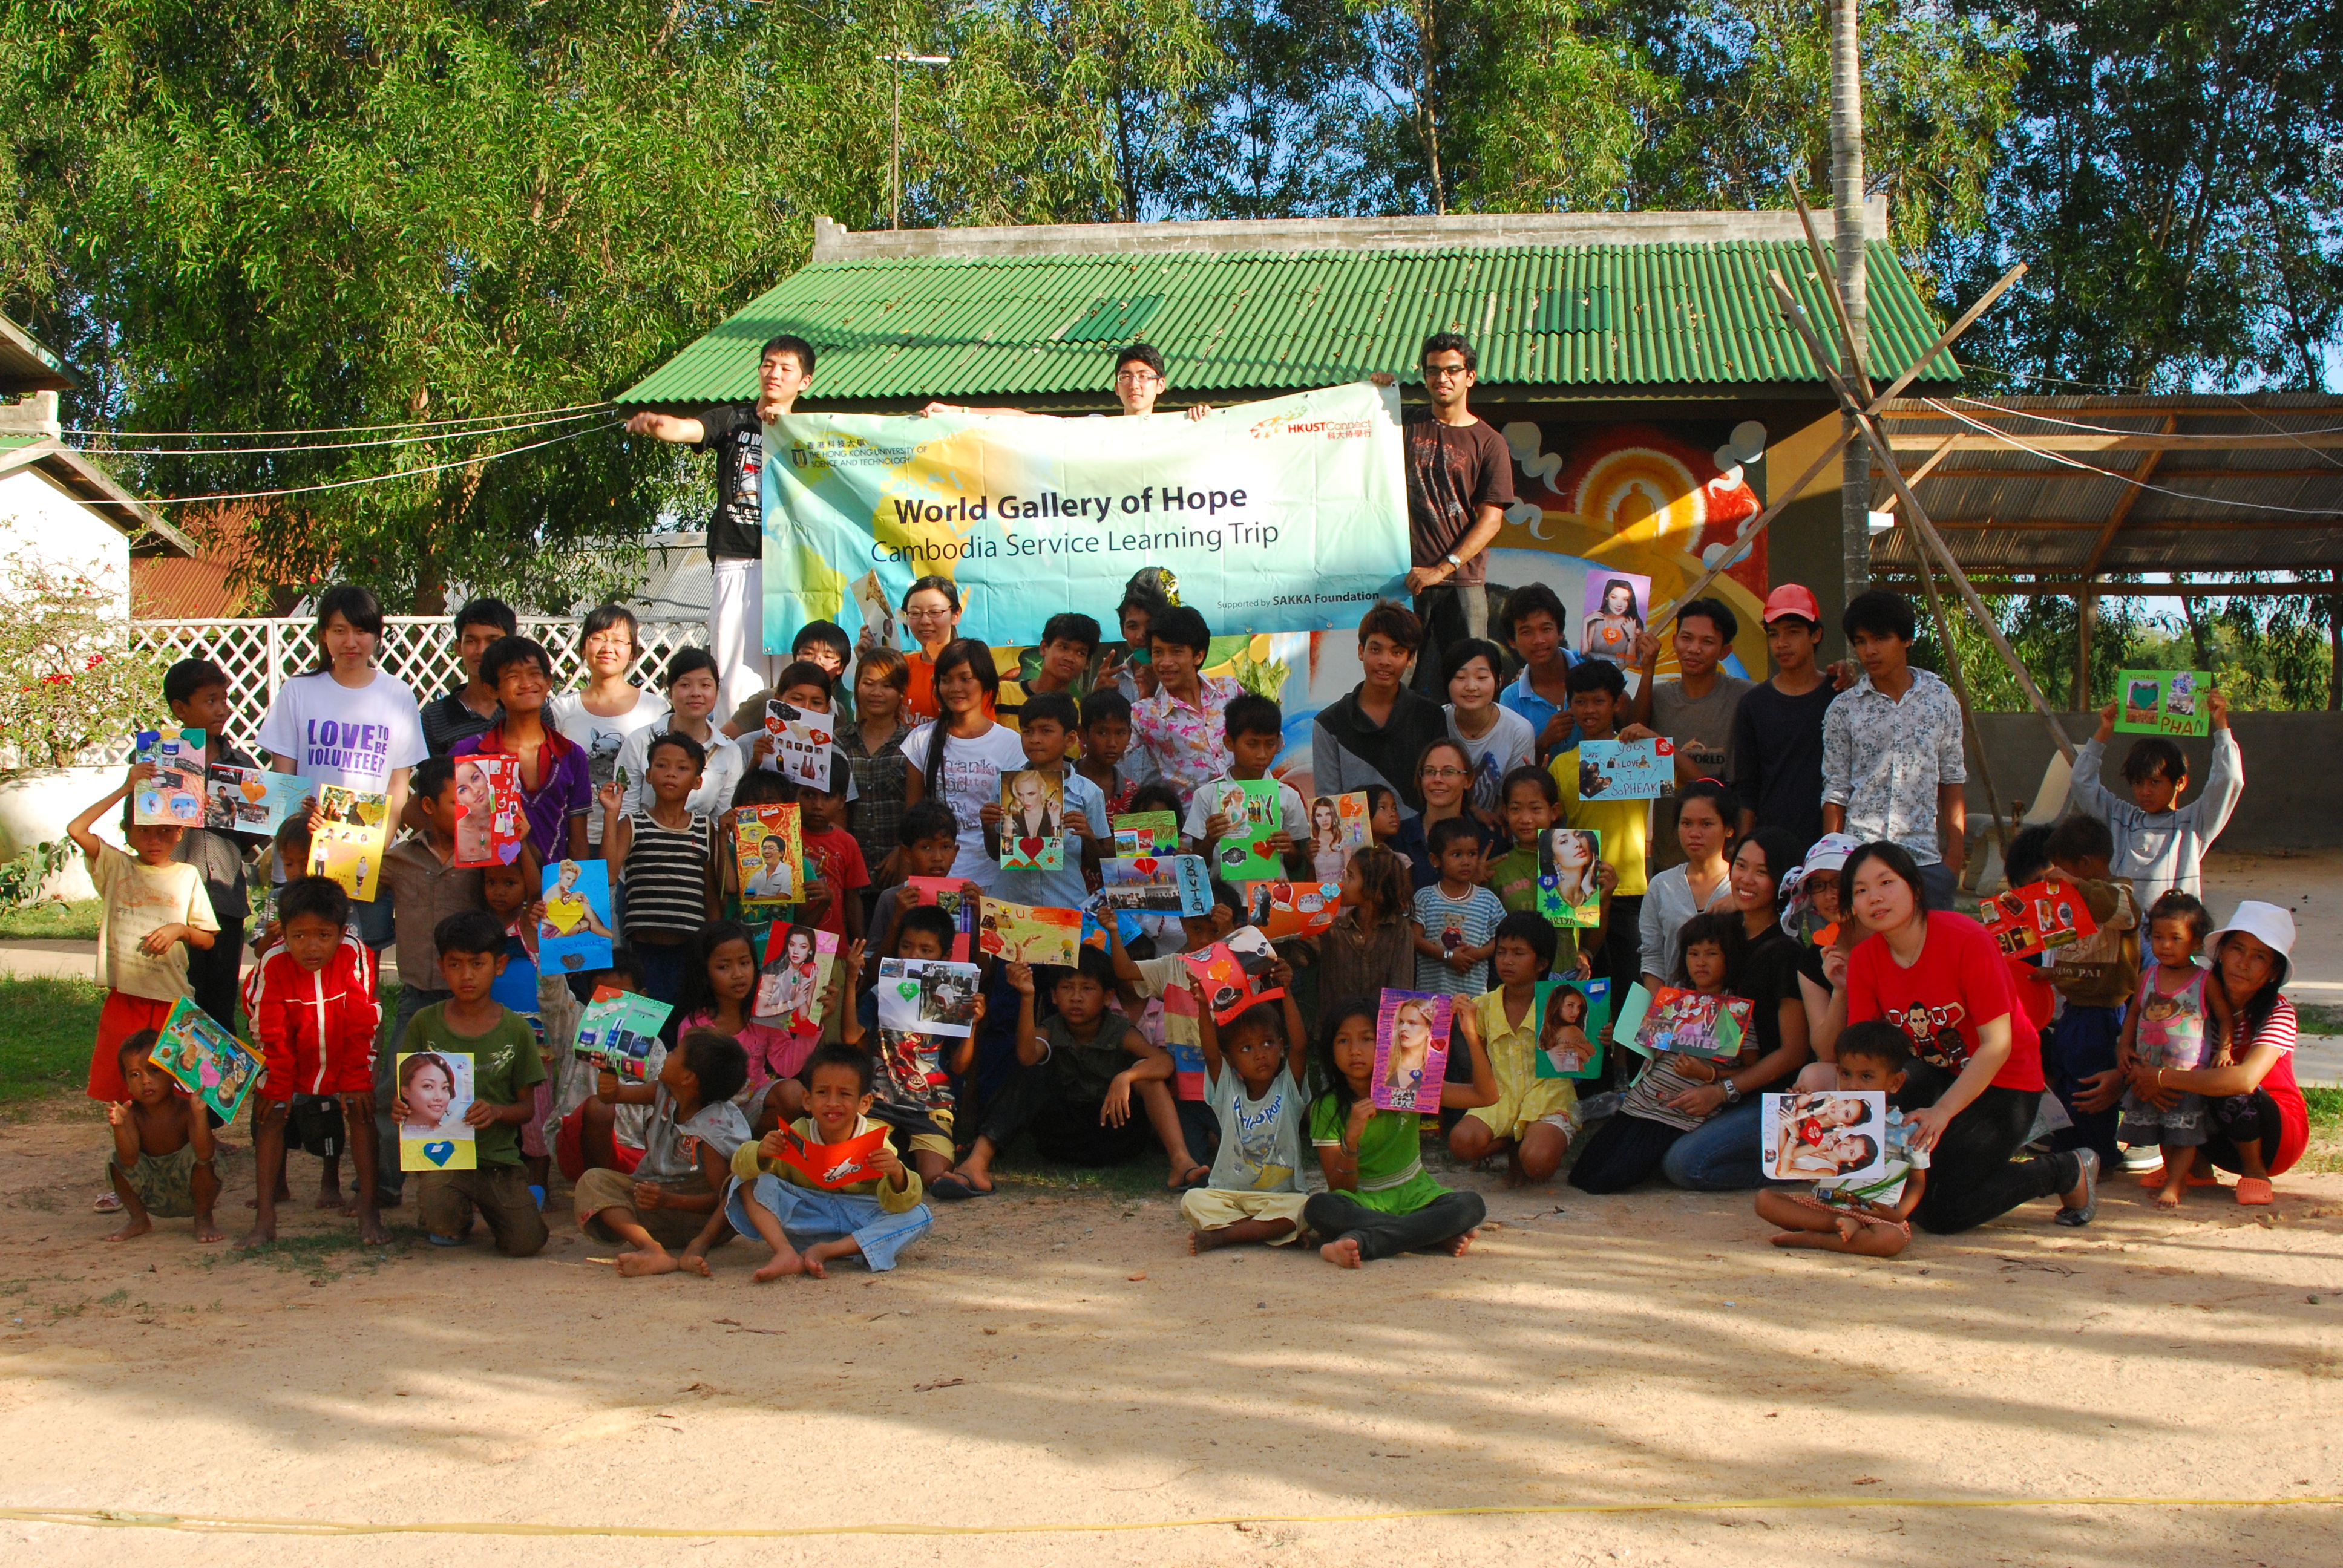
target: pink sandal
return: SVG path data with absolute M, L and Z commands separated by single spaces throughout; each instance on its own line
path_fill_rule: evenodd
M 2236 1187 L 2236 1200 L 2239 1205 L 2264 1206 L 2271 1204 L 2274 1200 L 2274 1191 L 2268 1180 L 2241 1176 Z

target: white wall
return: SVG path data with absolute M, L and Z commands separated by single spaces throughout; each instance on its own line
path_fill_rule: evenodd
M 26 467 L 0 476 L 0 563 L 14 558 L 41 561 L 57 568 L 83 571 L 110 587 L 117 597 L 117 613 L 126 619 L 130 609 L 129 541 L 117 528 L 38 472 Z M 0 572 L 0 598 L 5 598 L 15 573 L 13 568 Z

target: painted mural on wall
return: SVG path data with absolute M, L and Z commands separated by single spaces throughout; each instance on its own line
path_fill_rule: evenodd
M 1676 598 L 1704 569 L 1735 552 L 1741 531 L 1761 513 L 1767 429 L 1758 422 L 1603 423 L 1517 422 L 1499 427 L 1514 458 L 1516 500 L 1488 558 L 1493 615 L 1497 595 L 1534 581 L 1546 584 L 1575 612 L 1614 577 L 1648 582 L 1648 597 L 1634 607 L 1642 617 Z M 1353 632 L 1341 630 L 1215 638 L 1206 671 L 1236 676 L 1246 687 L 1281 702 L 1287 742 L 1274 770 L 1309 797 L 1312 719 L 1362 678 Z M 1763 536 L 1746 547 L 1707 591 L 1733 607 L 1742 625 L 1728 667 L 1739 674 L 1766 668 L 1759 614 L 1768 581 Z M 1004 676 L 1036 663 L 1029 649 L 996 649 Z M 1585 618 L 1574 613 L 1569 642 L 1578 651 L 1588 633 Z M 1660 676 L 1672 676 L 1675 664 L 1664 630 Z

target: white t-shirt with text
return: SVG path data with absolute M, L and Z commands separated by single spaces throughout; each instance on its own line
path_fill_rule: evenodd
M 327 670 L 295 676 L 281 687 L 262 722 L 258 743 L 274 757 L 290 759 L 296 772 L 307 779 L 367 794 L 387 794 L 391 772 L 420 763 L 427 755 L 416 699 L 403 680 L 377 669 L 367 687 L 342 687 Z

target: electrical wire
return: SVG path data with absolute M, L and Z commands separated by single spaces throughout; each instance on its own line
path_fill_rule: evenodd
M 536 1537 L 600 1537 L 665 1540 L 777 1540 L 852 1535 L 966 1537 L 1112 1533 L 1272 1524 L 1347 1524 L 1452 1518 L 1867 1510 L 2006 1510 L 2043 1508 L 2262 1509 L 2343 1506 L 2343 1496 L 2320 1494 L 2259 1498 L 2091 1495 L 2045 1497 L 1946 1497 L 1836 1496 L 1430 1507 L 1344 1513 L 1252 1513 L 1121 1522 L 977 1525 L 894 1523 L 759 1527 L 558 1524 L 474 1521 L 384 1523 L 258 1516 L 187 1515 L 112 1509 L 0 1508 L 0 1521 L 99 1528 L 317 1536 L 411 1534 Z
M 152 448 L 82 446 L 68 448 L 79 454 L 101 457 L 228 457 L 256 455 L 347 450 L 490 437 L 574 422 L 596 417 L 597 408 L 516 424 L 349 442 L 320 442 L 264 447 Z
M 2175 498 L 2200 502 L 2213 501 L 2219 506 L 2330 521 L 2338 516 L 2335 508 L 2319 509 L 2293 508 L 2235 499 L 2221 499 L 2198 493 L 2177 490 L 2084 462 L 2063 454 L 2033 447 L 2008 432 L 1977 420 L 1936 398 L 1921 400 L 1941 414 L 2021 452 L 2073 469 L 2130 485 L 2137 488 Z M 1939 470 L 1937 477 L 1952 479 L 1959 478 L 1959 469 Z M 2119 434 L 2140 434 L 2137 432 L 2116 432 Z
M 2159 432 L 2107 427 L 2058 417 L 2040 411 L 2016 408 L 1976 398 L 1956 396 L 1948 400 L 1996 412 L 2009 417 L 2028 419 L 2085 432 L 2115 436 L 2156 435 Z M 2343 434 L 2343 425 L 2307 430 L 2277 429 L 2276 433 L 2292 436 L 2313 436 Z M 2201 440 L 2211 443 L 2227 438 L 2220 435 L 2190 436 L 2183 434 L 2176 437 L 2184 440 Z M 2156 410 L 2143 409 L 2138 412 L 2142 417 L 2154 417 Z M 2253 414 L 2259 411 L 2240 407 L 2240 413 Z
M 464 424 L 477 424 L 508 419 L 533 419 L 544 416 L 594 411 L 616 406 L 607 399 L 594 403 L 543 409 L 367 426 L 266 429 L 228 433 L 199 430 L 156 430 L 120 431 L 94 427 L 63 427 L 66 434 L 150 438 L 216 437 L 225 434 L 269 437 L 428 428 Z
M 612 420 L 595 427 L 505 449 L 426 467 L 311 485 L 261 491 L 146 498 L 144 505 L 162 506 L 273 498 L 421 477 L 454 468 L 465 467 L 562 443 L 620 427 L 624 421 Z
M 2042 377 L 1956 360 L 1956 365 L 1965 372 L 1975 372 L 2003 377 L 2010 379 L 2061 385 L 2147 397 L 2161 396 L 2153 389 L 2114 383 L 2091 383 L 2059 377 Z M 2272 433 L 2291 437 L 2319 432 L 2302 432 L 2288 430 L 2269 418 L 2267 411 L 2247 404 L 2239 394 L 2226 392 L 2197 395 L 2227 399 L 2240 415 L 2255 419 Z M 2343 458 L 2327 450 L 2310 447 L 2298 439 L 2291 443 L 2329 467 L 2343 470 Z M 2030 412 L 2010 409 L 2011 414 L 2025 413 L 2030 417 L 2046 417 Z

